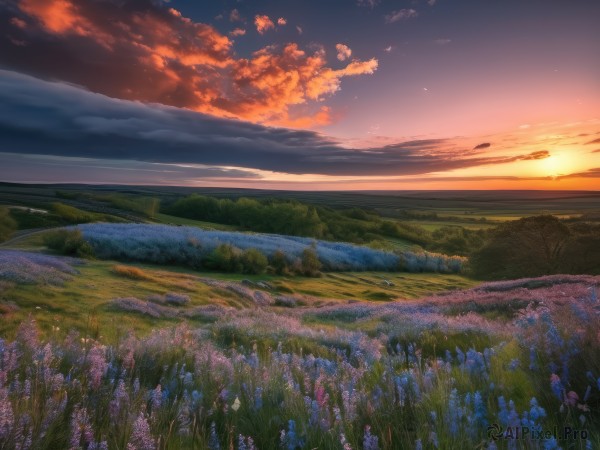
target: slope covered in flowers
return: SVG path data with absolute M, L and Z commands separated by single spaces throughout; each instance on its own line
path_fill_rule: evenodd
M 422 300 L 381 304 L 359 303 L 289 308 L 257 305 L 251 308 L 222 310 L 213 322 L 200 326 L 181 325 L 156 330 L 145 336 L 125 335 L 115 346 L 85 335 L 52 333 L 40 335 L 34 321 L 23 322 L 14 340 L 0 342 L 0 448 L 139 449 L 365 449 L 418 449 L 517 448 L 522 449 L 597 448 L 600 443 L 600 326 L 599 277 L 558 277 L 484 284 L 473 289 L 429 297 Z M 568 429 L 578 431 L 578 438 L 560 439 Z M 524 439 L 514 439 L 515 429 L 530 431 Z

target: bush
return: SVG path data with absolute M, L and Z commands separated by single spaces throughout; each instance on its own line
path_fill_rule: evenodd
M 230 244 L 221 244 L 214 249 L 214 250 L 206 259 L 204 264 L 208 268 L 215 270 L 219 270 L 227 272 L 241 272 L 242 266 L 240 259 L 241 253 L 240 249 Z
M 94 221 L 96 214 L 87 212 L 71 206 L 65 204 L 59 203 L 52 203 L 52 211 L 67 223 L 85 223 Z
M 289 264 L 286 256 L 284 252 L 280 250 L 276 250 L 272 255 L 270 259 L 270 265 L 275 273 L 279 275 L 286 274 L 289 270 Z
M 244 273 L 253 274 L 259 274 L 264 272 L 268 266 L 268 262 L 267 258 L 263 253 L 253 247 L 244 251 L 241 256 L 241 261 L 242 269 Z
M 322 265 L 319 259 L 316 249 L 312 246 L 307 248 L 303 251 L 301 261 L 301 265 L 302 273 L 306 276 L 319 276 Z
M 75 255 L 80 257 L 91 258 L 94 256 L 94 251 L 90 244 L 84 240 L 83 236 L 81 231 L 76 229 L 71 230 L 67 229 L 56 230 L 45 235 L 43 241 L 46 246 L 50 249 L 65 255 Z

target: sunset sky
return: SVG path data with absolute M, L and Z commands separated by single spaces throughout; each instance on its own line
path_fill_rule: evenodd
M 320 190 L 353 189 L 600 189 L 600 0 L 297 0 L 0 0 L 0 181 L 178 185 Z

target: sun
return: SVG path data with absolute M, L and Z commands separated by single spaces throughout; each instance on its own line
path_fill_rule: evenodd
M 571 173 L 575 169 L 576 162 L 573 156 L 567 152 L 560 152 L 558 153 L 552 153 L 549 157 L 539 161 L 538 170 L 542 176 L 551 177 L 556 177 Z

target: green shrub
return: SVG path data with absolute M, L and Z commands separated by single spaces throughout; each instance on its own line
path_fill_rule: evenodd
M 302 273 L 306 276 L 319 276 L 322 265 L 319 259 L 315 247 L 308 247 L 303 251 L 301 261 L 301 267 Z
M 241 259 L 241 250 L 229 244 L 221 244 L 213 250 L 209 256 L 205 259 L 204 264 L 206 267 L 214 270 L 219 270 L 227 272 L 241 272 L 242 268 Z
M 263 273 L 266 269 L 268 265 L 268 261 L 266 256 L 262 252 L 257 249 L 253 248 L 249 248 L 244 251 L 241 255 L 240 259 L 242 267 L 243 273 L 254 274 L 258 274 Z
M 86 242 L 80 230 L 76 230 L 60 229 L 61 230 L 53 231 L 45 235 L 43 240 L 45 245 L 50 249 L 65 255 L 72 255 L 86 258 L 90 258 L 94 256 L 94 251 L 90 244 Z
M 286 274 L 289 270 L 289 265 L 288 260 L 284 252 L 280 250 L 276 250 L 272 255 L 270 259 L 270 265 L 275 273 L 279 275 Z

